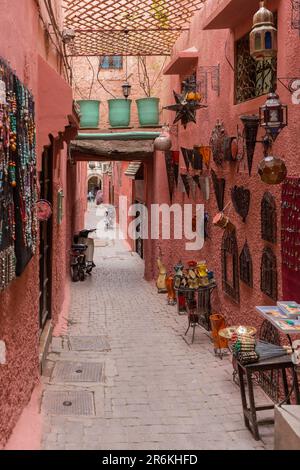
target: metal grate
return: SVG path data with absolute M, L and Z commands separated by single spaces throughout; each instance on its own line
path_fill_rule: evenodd
M 110 346 L 105 336 L 73 336 L 69 338 L 70 346 L 72 350 L 81 351 L 106 351 L 110 350 Z
M 65 16 L 65 27 L 75 30 L 76 36 L 72 43 L 68 46 L 69 54 L 76 56 L 81 55 L 85 56 L 100 55 L 169 55 L 173 45 L 182 32 L 188 29 L 189 23 L 195 12 L 199 11 L 202 5 L 207 0 L 103 0 L 99 3 L 99 0 L 64 0 Z
M 276 257 L 272 250 L 269 246 L 264 248 L 261 263 L 261 291 L 263 292 L 275 301 L 277 301 L 278 297 L 277 276 L 277 262 Z
M 92 416 L 95 414 L 94 399 L 92 392 L 82 391 L 45 391 L 42 402 L 42 410 L 48 414 L 61 415 L 79 415 Z
M 276 204 L 274 196 L 270 192 L 265 192 L 263 198 L 261 202 L 261 235 L 263 240 L 268 241 L 272 243 L 276 243 L 277 239 L 277 217 Z
M 52 381 L 57 382 L 100 382 L 102 377 L 103 365 L 102 363 L 85 363 L 81 362 L 59 361 L 56 365 L 54 369 Z
M 235 302 L 239 303 L 240 296 L 239 295 L 239 261 L 238 248 L 236 234 L 236 229 L 230 230 L 225 230 L 222 241 L 221 255 L 222 259 L 222 279 L 223 291 L 232 298 Z
M 256 62 L 250 54 L 250 47 L 249 34 L 246 35 L 236 42 L 236 103 L 240 103 L 260 96 L 269 92 L 276 85 L 277 77 L 277 57 Z

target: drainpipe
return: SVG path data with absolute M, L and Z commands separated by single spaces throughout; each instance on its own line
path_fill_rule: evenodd
M 116 132 L 114 133 L 78 133 L 78 134 L 75 140 L 111 140 L 109 141 L 118 140 L 124 141 L 131 140 L 153 140 L 157 138 L 160 134 L 160 132 Z

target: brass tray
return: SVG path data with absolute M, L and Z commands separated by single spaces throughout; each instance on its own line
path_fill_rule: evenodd
M 219 330 L 218 334 L 224 338 L 228 339 L 229 340 L 231 339 L 233 334 L 236 333 L 241 335 L 245 334 L 246 335 L 254 336 L 257 332 L 257 328 L 250 326 L 239 325 L 235 325 L 235 326 L 226 327 L 226 328 Z

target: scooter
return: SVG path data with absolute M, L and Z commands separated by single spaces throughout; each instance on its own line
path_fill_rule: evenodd
M 73 282 L 84 281 L 86 274 L 91 275 L 92 269 L 96 266 L 93 261 L 94 251 L 94 240 L 91 238 L 89 238 L 89 234 L 96 231 L 96 229 L 89 230 L 83 230 L 73 236 L 73 244 L 71 248 L 71 277 Z

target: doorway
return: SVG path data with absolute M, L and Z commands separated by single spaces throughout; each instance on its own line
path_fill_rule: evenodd
M 52 217 L 46 221 L 40 222 L 40 254 L 39 258 L 40 276 L 39 303 L 39 313 L 40 333 L 42 332 L 46 324 L 47 320 L 51 319 L 51 315 L 52 277 Z M 53 188 L 52 190 L 53 174 L 52 164 L 53 158 L 53 145 L 51 145 L 44 150 L 42 158 L 42 170 L 40 174 L 40 198 L 48 201 L 53 205 Z

